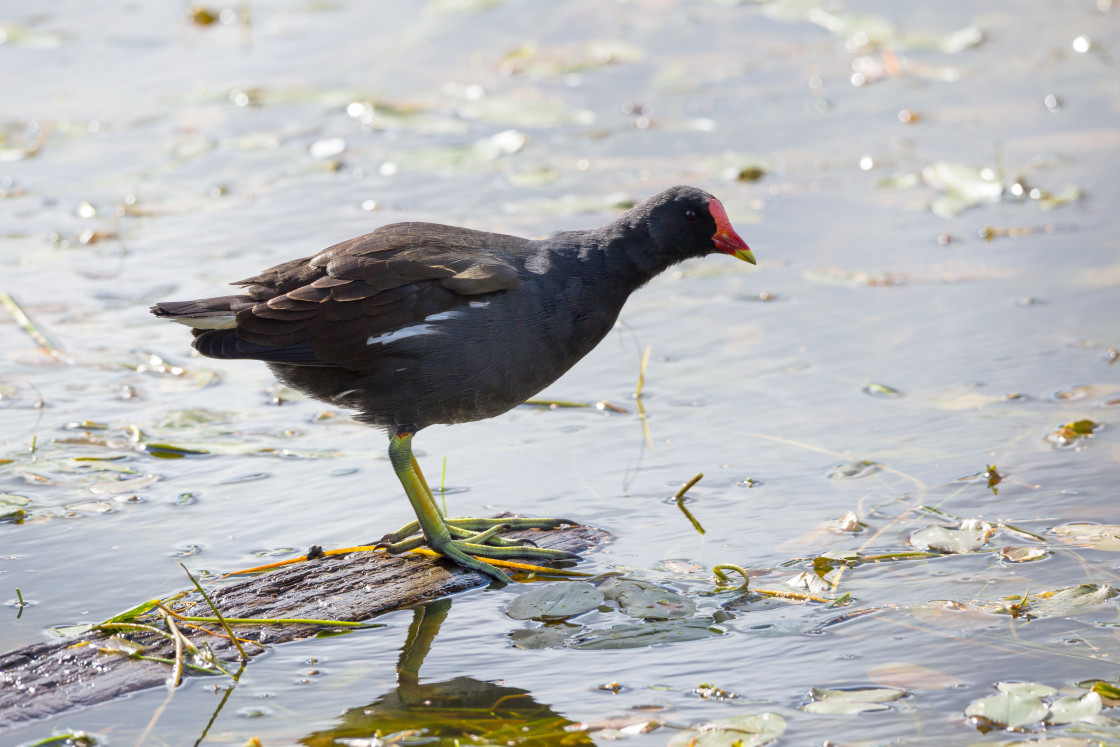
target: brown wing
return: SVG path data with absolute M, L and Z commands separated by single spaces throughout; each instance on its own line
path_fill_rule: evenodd
M 370 354 L 365 340 L 419 322 L 429 316 L 463 305 L 479 295 L 512 290 L 523 282 L 513 261 L 526 249 L 527 239 L 427 223 L 402 223 L 386 226 L 366 235 L 335 245 L 312 257 L 286 262 L 238 283 L 256 304 L 237 312 L 236 338 L 270 349 L 259 357 L 304 365 L 334 365 L 362 369 L 362 358 Z

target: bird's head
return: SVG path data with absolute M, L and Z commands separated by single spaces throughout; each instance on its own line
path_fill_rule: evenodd
M 638 206 L 635 210 L 644 209 L 648 217 L 649 232 L 660 250 L 674 256 L 677 260 L 720 252 L 736 257 L 752 264 L 756 264 L 755 258 L 749 247 L 733 228 L 721 202 L 705 191 L 689 186 L 677 186 L 659 193 Z

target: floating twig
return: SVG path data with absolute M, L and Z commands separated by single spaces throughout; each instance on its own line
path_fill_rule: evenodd
M 70 365 L 74 364 L 75 360 L 65 353 L 42 332 L 38 328 L 15 299 L 6 292 L 0 292 L 0 305 L 4 306 L 19 326 L 41 347 L 58 360 Z
M 703 473 L 698 473 L 684 484 L 677 492 L 674 496 L 675 501 L 680 502 L 688 490 L 704 477 Z
M 645 375 L 652 348 L 647 345 L 643 353 L 640 368 L 638 381 L 634 397 L 636 402 L 639 417 L 641 421 L 644 438 L 647 445 L 651 451 L 654 449 L 652 438 L 642 400 L 642 393 Z
M 685 493 L 703 477 L 703 473 L 698 473 L 681 487 L 674 496 L 673 499 L 678 507 L 698 532 L 702 535 L 706 533 L 698 521 L 689 510 L 683 500 Z
M 165 624 L 167 625 L 174 643 L 174 659 L 172 675 L 168 685 L 169 689 L 174 690 L 180 684 L 181 680 L 183 665 L 183 646 L 184 636 L 178 629 L 174 622 L 171 614 L 161 605 L 160 610 L 164 617 Z

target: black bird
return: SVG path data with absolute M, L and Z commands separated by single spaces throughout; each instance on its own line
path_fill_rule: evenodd
M 206 357 L 263 360 L 282 382 L 323 402 L 354 410 L 356 419 L 388 431 L 390 460 L 419 520 L 382 540 L 391 552 L 401 552 L 424 544 L 461 564 L 508 582 L 505 573 L 474 556 L 562 558 L 566 553 L 523 545 L 493 536 L 506 526 L 555 528 L 557 519 L 444 519 L 410 449 L 413 435 L 429 425 L 459 423 L 493 417 L 515 407 L 559 378 L 611 330 L 628 296 L 664 270 L 685 259 L 721 252 L 755 264 L 753 254 L 731 225 L 720 201 L 695 187 L 677 186 L 651 197 L 599 229 L 556 233 L 534 240 L 443 225 L 415 222 L 390 224 L 305 258 L 285 262 L 237 284 L 245 289 L 240 294 L 200 300 L 156 303 L 152 313 L 193 327 L 193 346 Z

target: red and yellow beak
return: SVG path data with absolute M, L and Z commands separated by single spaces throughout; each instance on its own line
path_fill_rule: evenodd
M 709 210 L 716 223 L 717 231 L 712 237 L 713 242 L 720 251 L 736 257 L 753 265 L 757 264 L 753 253 L 745 242 L 732 227 L 726 212 L 718 199 L 712 198 L 709 203 Z

